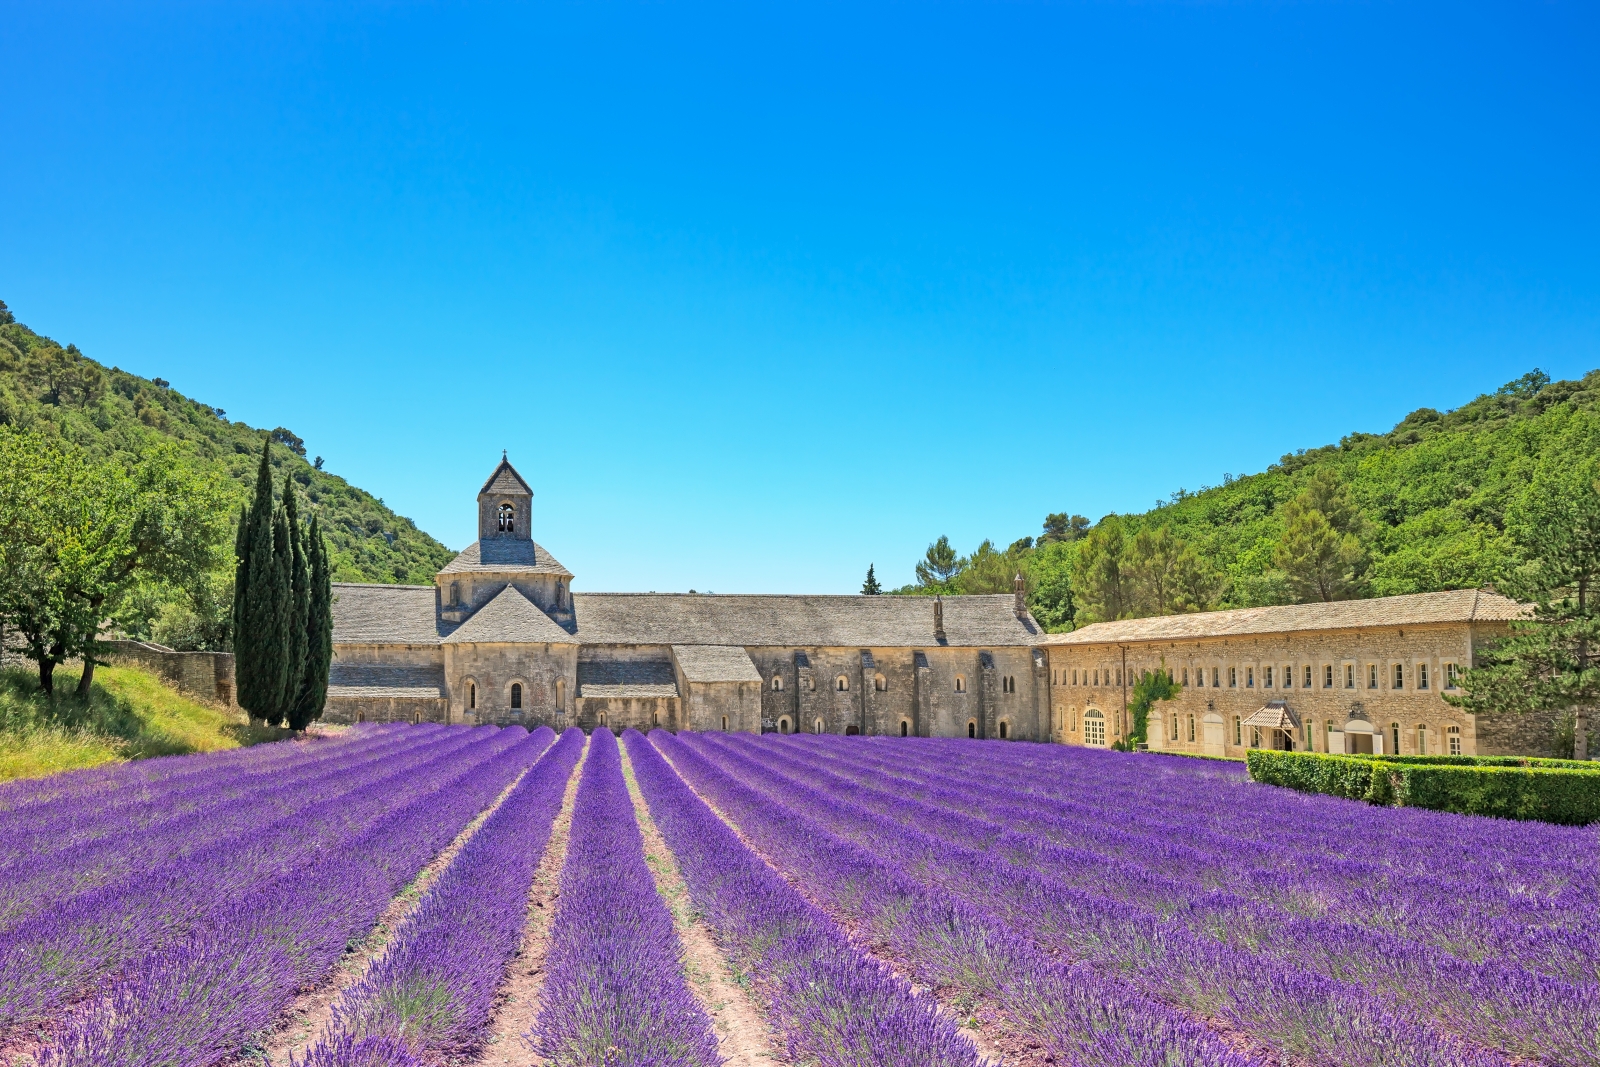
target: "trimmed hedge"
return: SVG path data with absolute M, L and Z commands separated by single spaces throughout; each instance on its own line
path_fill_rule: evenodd
M 1500 757 L 1393 757 L 1251 750 L 1246 759 L 1252 780 L 1303 791 L 1363 800 L 1371 803 L 1582 826 L 1600 819 L 1600 768 L 1592 763 Z

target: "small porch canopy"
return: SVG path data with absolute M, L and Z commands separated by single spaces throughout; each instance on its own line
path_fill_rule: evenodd
M 1259 734 L 1262 743 L 1251 746 L 1290 751 L 1295 749 L 1295 740 L 1301 730 L 1301 722 L 1298 716 L 1285 700 L 1272 700 L 1243 721 L 1243 725 L 1254 730 L 1252 737 Z

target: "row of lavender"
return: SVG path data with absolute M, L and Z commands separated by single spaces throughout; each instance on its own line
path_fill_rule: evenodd
M 1150 762 L 1110 764 L 1098 753 L 1021 753 L 1014 747 L 929 743 L 847 747 L 807 738 L 779 745 L 695 739 L 769 799 L 801 805 L 823 826 L 893 861 L 1032 938 L 1040 950 L 1087 963 L 1100 975 L 1131 975 L 1143 990 L 1195 1018 L 1220 1020 L 1275 1052 L 1327 1062 L 1494 1062 L 1497 1049 L 1556 1063 L 1595 1063 L 1600 1002 L 1592 983 L 1572 982 L 1496 960 L 1465 960 L 1437 948 L 1331 918 L 1299 916 L 1272 898 L 1293 873 L 1259 871 L 1242 894 L 1182 878 L 1191 851 L 1182 840 L 1188 829 L 1170 819 L 1174 795 L 1186 803 L 1209 782 L 1241 808 L 1237 785 L 1206 771 L 1187 783 L 1190 792 L 1168 793 L 1168 818 L 1141 842 L 1126 840 L 1126 814 L 1137 820 L 1140 807 L 1120 797 Z M 1066 773 L 1079 802 L 1067 813 L 1041 794 Z M 1080 847 L 1117 822 L 1115 850 Z M 1054 774 L 1005 766 L 1016 759 L 1054 762 Z M 1294 856 L 1284 851 L 1277 866 L 1292 869 Z M 1290 900 L 1315 899 L 1302 885 Z M 1081 809 L 1086 802 L 1106 805 L 1091 814 Z
M 182 937 L 129 961 L 108 989 L 81 1006 L 36 1057 L 42 1067 L 105 1067 L 157 1063 L 179 1067 L 207 1067 L 236 1055 L 250 1036 L 269 1028 L 298 991 L 321 983 L 347 946 L 367 931 L 396 892 L 554 741 L 548 728 L 530 735 L 518 728 L 489 731 L 470 754 L 428 771 L 413 769 L 408 783 L 387 782 L 392 798 L 378 817 L 319 823 L 310 849 L 191 920 Z
M 568 852 L 563 867 L 538 1021 L 530 1040 L 538 1054 L 559 1067 L 646 1065 L 650 1067 L 714 1067 L 721 1062 L 709 1017 L 684 983 L 682 949 L 671 915 L 656 890 L 624 777 L 617 740 L 609 730 L 594 732 L 575 798 Z
M 436 1063 L 469 1055 L 481 1046 L 491 1022 L 495 995 L 521 936 L 528 894 L 562 804 L 567 783 L 584 749 L 583 731 L 570 727 L 472 836 L 396 932 L 377 964 L 336 1002 L 329 1034 L 310 1049 L 301 1064 L 310 1067 Z
M 1184 1064 L 1196 1067 L 1244 1067 L 1261 1061 L 1234 1048 L 1200 1024 L 1142 994 L 1132 981 L 1052 958 L 1031 936 L 941 885 L 921 880 L 921 872 L 894 862 L 895 849 L 868 849 L 835 832 L 818 814 L 833 805 L 832 797 L 797 782 L 791 799 L 758 787 L 765 775 L 751 761 L 695 735 L 670 736 L 653 732 L 649 739 L 699 793 L 717 806 L 769 860 L 778 865 L 835 917 L 853 925 L 855 934 L 892 958 L 899 967 L 955 1005 L 997 1014 L 1003 1029 L 1021 1032 L 1057 1064 L 1088 1066 Z
M 638 786 L 654 821 L 676 860 L 694 905 L 788 1047 L 793 1061 L 832 1067 L 977 1067 L 976 1049 L 928 997 L 915 994 L 907 982 L 857 949 L 837 924 L 793 889 L 688 788 L 656 749 L 637 732 L 630 731 L 623 736 Z
M 1062 778 L 1040 767 L 1007 765 L 1014 759 L 985 746 L 954 751 L 935 743 L 886 750 L 881 746 L 829 746 L 807 741 L 827 762 L 806 761 L 807 773 L 837 771 L 849 781 L 837 786 L 874 811 L 916 820 L 921 828 L 962 841 L 979 841 L 1015 862 L 1045 870 L 1083 892 L 1164 914 L 1174 901 L 1188 901 L 1181 917 L 1193 933 L 1206 933 L 1292 968 L 1350 981 L 1432 1018 L 1444 1028 L 1489 1045 L 1564 1062 L 1593 1063 L 1600 1051 L 1600 992 L 1595 979 L 1596 835 L 1581 829 L 1511 824 L 1424 812 L 1375 812 L 1323 798 L 1302 810 L 1296 802 L 1260 835 L 1278 839 L 1269 847 L 1247 829 L 1260 806 L 1249 806 L 1245 831 L 1214 843 L 1215 856 L 1196 848 L 1188 824 L 1175 825 L 1170 814 L 1139 831 L 1129 831 L 1110 815 L 1138 807 L 1127 782 L 1149 762 L 1088 752 L 1071 769 L 1074 786 L 1089 798 L 1063 812 L 1056 803 L 1040 804 L 1037 789 Z M 1319 826 L 1319 809 L 1331 807 L 1330 822 L 1347 818 L 1351 806 L 1379 824 L 1363 859 L 1320 856 L 1317 837 L 1282 831 L 1277 823 Z M 1238 810 L 1244 784 L 1204 775 L 1182 788 L 1184 814 Z M 1449 862 L 1422 866 L 1404 845 L 1383 842 L 1389 813 L 1401 817 L 1421 840 L 1450 840 Z M 1506 849 L 1496 831 L 1510 830 L 1544 859 L 1537 869 L 1508 879 Z M 1021 763 L 1059 762 L 1059 754 L 1026 754 Z M 932 814 L 903 804 L 910 796 L 933 806 Z

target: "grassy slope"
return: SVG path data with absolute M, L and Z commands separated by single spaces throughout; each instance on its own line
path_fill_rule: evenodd
M 104 394 L 87 400 L 69 388 L 58 401 L 41 369 L 61 346 L 18 323 L 0 323 L 0 423 L 12 423 L 66 439 L 97 455 L 138 452 L 142 444 L 156 437 L 177 441 L 203 470 L 215 473 L 232 491 L 234 513 L 246 499 L 259 462 L 263 431 L 222 417 L 217 410 L 154 382 L 114 368 L 108 370 L 69 348 L 71 360 L 100 370 Z M 273 449 L 278 480 L 287 468 L 321 517 L 333 557 L 336 581 L 428 583 L 454 553 L 367 493 L 329 472 L 314 470 L 310 462 L 286 448 Z
M 1502 528 L 1507 507 L 1524 488 L 1538 463 L 1591 462 L 1600 456 L 1600 370 L 1577 381 L 1554 382 L 1540 389 L 1508 387 L 1448 413 L 1419 408 L 1386 435 L 1350 434 L 1339 443 L 1286 456 L 1264 473 L 1237 478 L 1194 493 L 1179 492 L 1152 511 L 1124 517 L 1133 528 L 1167 524 L 1226 572 L 1230 580 L 1224 607 L 1282 602 L 1284 594 L 1271 566 L 1272 550 L 1282 533 L 1280 505 L 1300 491 L 1315 469 L 1337 467 L 1374 525 L 1369 594 L 1385 595 L 1479 586 L 1500 578 L 1514 551 Z
M 63 671 L 56 674 L 57 692 L 53 699 L 40 692 L 33 672 L 15 669 L 0 671 L 0 781 L 23 777 L 36 777 L 113 761 L 232 748 L 280 737 L 282 731 L 250 726 L 242 714 L 211 707 L 181 695 L 153 676 L 133 668 L 102 667 L 96 670 L 93 692 L 86 702 L 71 695 L 78 676 Z

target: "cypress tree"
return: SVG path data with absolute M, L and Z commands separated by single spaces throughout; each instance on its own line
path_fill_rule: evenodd
M 302 730 L 311 722 L 320 718 L 324 707 L 331 662 L 332 604 L 330 571 L 327 548 L 321 534 L 318 519 L 314 514 L 307 538 L 309 565 L 309 602 L 306 633 L 307 653 L 301 688 L 289 722 L 292 728 Z
M 269 437 L 265 442 L 252 503 L 243 521 L 239 570 L 236 574 L 235 647 L 238 702 L 255 718 L 271 723 L 280 720 L 285 670 L 284 656 L 287 589 L 286 580 L 280 587 L 278 562 L 274 552 L 274 516 Z
M 289 719 L 292 727 L 303 683 L 307 657 L 307 632 L 310 591 L 303 531 L 299 522 L 297 497 L 291 478 L 286 470 L 282 493 L 283 509 L 289 544 L 287 557 L 290 598 L 286 638 L 286 675 L 283 705 L 284 716 Z
M 262 632 L 264 655 L 262 661 L 270 667 L 272 675 L 264 679 L 269 687 L 266 691 L 271 702 L 267 721 L 274 726 L 282 725 L 294 693 L 292 686 L 297 679 L 291 679 L 291 629 L 293 621 L 292 550 L 285 508 L 278 507 L 270 524 L 270 582 L 264 596 L 265 622 Z

